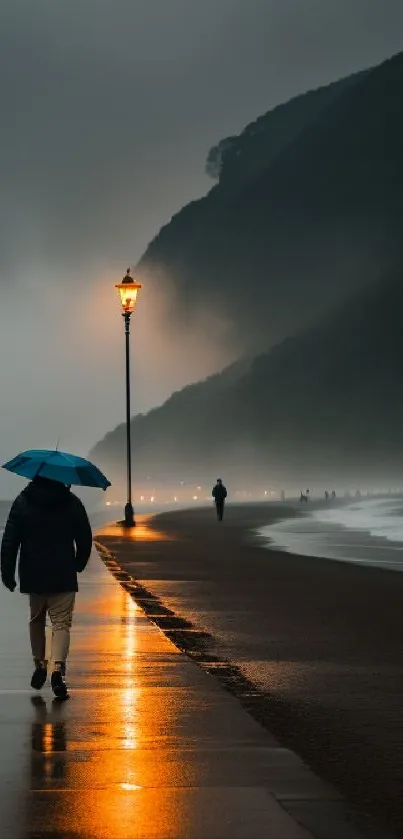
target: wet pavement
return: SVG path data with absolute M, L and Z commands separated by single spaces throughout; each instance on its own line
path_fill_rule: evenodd
M 145 702 L 140 711 L 141 730 L 146 731 L 151 725 L 153 733 L 144 746 L 149 776 L 142 763 L 139 784 L 165 790 L 167 784 L 176 797 L 177 824 L 165 823 L 155 835 L 206 839 L 213 838 L 278 839 L 296 836 L 313 836 L 317 839 L 356 839 L 363 837 L 387 839 L 391 834 L 366 825 L 364 829 L 342 797 L 333 787 L 321 781 L 291 750 L 281 747 L 267 728 L 260 725 L 244 708 L 231 690 L 223 690 L 218 673 L 204 659 L 200 667 L 176 649 L 166 637 L 148 624 L 148 630 L 164 651 L 166 670 L 155 669 L 155 658 L 150 660 L 149 678 L 153 681 L 150 703 L 155 712 Z M 200 574 L 207 584 L 209 569 L 201 562 L 206 543 L 202 540 L 196 544 L 200 555 L 196 554 L 190 531 L 173 530 L 163 517 L 140 522 L 131 536 L 116 526 L 106 528 L 97 536 L 104 560 L 114 575 L 170 637 L 199 635 L 191 623 L 184 628 L 175 616 L 174 591 L 190 590 L 189 577 Z M 227 585 L 231 574 L 229 568 L 223 568 L 219 579 L 209 582 L 211 598 Z M 150 592 L 163 589 L 169 578 L 171 614 Z
M 193 655 L 195 630 L 206 635 L 207 653 L 234 667 L 264 695 L 255 715 L 282 744 L 297 752 L 317 774 L 336 786 L 355 809 L 366 829 L 368 822 L 398 837 L 403 837 L 403 609 L 403 575 L 377 568 L 365 568 L 354 564 L 292 555 L 263 548 L 252 530 L 284 515 L 286 506 L 228 505 L 223 524 L 217 525 L 213 510 L 191 510 L 160 515 L 149 526 L 160 534 L 158 543 L 145 540 L 140 533 L 131 547 L 111 535 L 105 537 L 127 571 L 177 620 L 181 618 L 187 625 L 178 633 L 169 617 L 155 618 L 181 648 Z
M 302 811 L 316 801 L 325 823 L 335 807 L 334 830 L 330 824 L 325 839 L 355 839 L 357 832 L 336 833 L 339 803 L 333 790 L 320 782 L 290 751 L 284 749 L 245 712 L 235 698 L 185 656 L 153 624 L 115 580 L 94 551 L 87 571 L 81 576 L 68 673 L 71 698 L 66 702 L 54 701 L 48 684 L 39 695 L 29 688 L 32 666 L 28 647 L 27 598 L 0 589 L 1 628 L 0 651 L 0 839 L 104 839 L 309 839 L 313 834 L 289 814 L 294 802 Z M 152 542 L 144 529 L 144 545 Z

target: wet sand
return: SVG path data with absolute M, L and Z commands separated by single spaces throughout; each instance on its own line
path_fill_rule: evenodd
M 282 743 L 296 750 L 322 777 L 334 783 L 362 812 L 401 835 L 403 828 L 403 714 L 402 699 L 403 673 L 403 575 L 391 571 L 267 550 L 253 531 L 287 514 L 296 515 L 295 509 L 265 505 L 228 506 L 223 524 L 216 523 L 213 510 L 195 510 L 158 515 L 151 526 L 161 532 L 158 541 L 150 540 L 149 550 L 136 560 L 135 544 L 126 561 L 127 569 L 174 614 L 190 621 L 193 627 L 210 633 L 209 652 L 238 666 L 243 675 L 265 692 L 263 721 Z

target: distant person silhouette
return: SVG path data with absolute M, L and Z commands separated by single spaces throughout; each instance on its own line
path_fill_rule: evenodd
M 223 484 L 221 478 L 217 478 L 217 482 L 212 491 L 212 495 L 215 501 L 217 516 L 218 521 L 222 521 L 223 517 L 224 511 L 225 500 L 227 496 L 227 492 L 226 488 Z

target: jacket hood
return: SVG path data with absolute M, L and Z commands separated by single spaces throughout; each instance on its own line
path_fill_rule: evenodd
M 70 500 L 71 496 L 70 489 L 62 483 L 44 478 L 37 477 L 23 490 L 22 495 L 30 502 L 45 507 L 55 507 L 62 506 Z

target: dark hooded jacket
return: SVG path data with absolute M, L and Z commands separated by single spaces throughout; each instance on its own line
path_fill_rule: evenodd
M 92 532 L 85 509 L 81 501 L 66 487 L 60 483 L 37 477 L 21 492 L 12 505 L 4 532 L 1 547 L 1 578 L 6 587 L 12 587 L 14 582 L 18 552 L 20 550 L 19 563 L 20 589 L 22 593 L 47 593 L 70 592 L 78 590 L 77 573 L 83 571 L 88 561 L 92 545 Z

